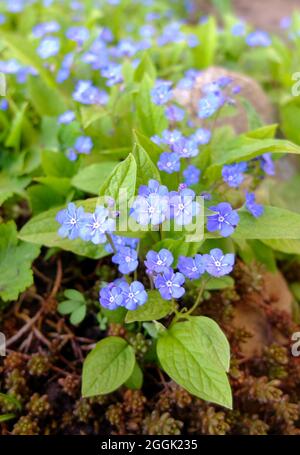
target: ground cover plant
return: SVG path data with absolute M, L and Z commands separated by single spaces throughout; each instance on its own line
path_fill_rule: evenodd
M 299 177 L 296 158 L 300 154 L 298 77 L 299 73 L 300 16 L 284 17 L 276 35 L 257 29 L 235 16 L 228 3 L 212 2 L 216 15 L 204 15 L 197 2 L 147 1 L 17 1 L 0 3 L 0 127 L 0 272 L 1 331 L 6 337 L 7 356 L 2 358 L 0 385 L 1 433 L 6 434 L 179 434 L 183 432 L 202 434 L 299 434 L 300 358 L 291 353 L 291 341 L 295 342 L 299 317 L 300 208 L 298 199 Z M 269 120 L 255 100 L 264 96 L 270 108 Z M 237 125 L 235 118 L 245 119 Z

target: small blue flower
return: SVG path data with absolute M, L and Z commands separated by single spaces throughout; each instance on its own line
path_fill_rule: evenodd
M 192 257 L 188 257 L 180 256 L 178 260 L 178 268 L 181 273 L 186 277 L 192 280 L 194 279 L 198 279 L 200 276 L 204 274 L 205 270 L 205 261 L 203 260 L 203 256 L 199 254 L 196 254 L 194 258 Z
M 274 162 L 273 162 L 271 153 L 264 153 L 260 158 L 260 164 L 262 169 L 267 175 L 274 176 L 275 174 L 275 167 Z
M 106 104 L 108 100 L 108 96 L 106 92 L 98 89 L 97 87 L 93 86 L 92 82 L 90 81 L 79 80 L 73 93 L 73 99 L 83 104 L 91 105 L 92 104 Z
M 173 130 L 164 130 L 162 133 L 162 137 L 159 142 L 167 145 L 170 146 L 173 151 L 173 146 L 183 137 L 181 131 L 175 129 Z
M 43 59 L 47 59 L 51 57 L 56 55 L 59 51 L 60 47 L 60 40 L 56 37 L 46 37 L 41 40 L 41 41 L 37 49 L 37 52 L 39 56 Z
M 80 237 L 86 241 L 90 241 L 95 244 L 99 244 L 104 243 L 107 241 L 106 233 L 110 233 L 114 231 L 116 227 L 115 220 L 109 216 L 110 214 L 108 209 L 102 206 L 98 206 L 93 213 L 86 213 L 84 220 L 83 225 L 80 229 Z
M 184 119 L 185 115 L 185 111 L 174 104 L 171 104 L 173 105 L 167 106 L 165 111 L 167 119 L 171 122 L 180 122 Z
M 209 210 L 216 212 L 214 215 L 209 215 L 207 218 L 207 229 L 209 232 L 220 231 L 220 233 L 223 237 L 227 237 L 231 235 L 234 231 L 239 221 L 239 216 L 237 211 L 233 210 L 229 203 L 224 202 L 217 205 L 218 206 L 213 206 L 209 207 Z
M 174 152 L 163 152 L 160 156 L 159 160 L 157 163 L 158 168 L 162 171 L 167 172 L 165 173 L 171 174 L 180 170 L 180 158 L 178 154 Z
M 45 35 L 50 33 L 54 33 L 60 30 L 60 26 L 58 22 L 54 21 L 50 21 L 48 22 L 40 23 L 34 26 L 32 30 L 32 33 L 35 38 L 41 38 Z
M 173 298 L 178 298 L 182 297 L 186 290 L 182 286 L 185 281 L 184 274 L 177 272 L 175 273 L 172 268 L 165 268 L 162 274 L 156 276 L 154 282 L 155 286 L 159 291 L 163 299 L 167 300 L 171 300 Z
M 205 264 L 206 271 L 212 276 L 217 277 L 223 276 L 229 274 L 233 269 L 234 264 L 235 260 L 235 255 L 230 253 L 231 254 L 224 254 L 221 249 L 216 248 L 211 250 L 209 254 L 204 254 L 203 257 Z
M 121 288 L 114 283 L 109 283 L 109 284 L 101 289 L 99 294 L 99 298 L 100 304 L 104 307 L 109 309 L 112 310 L 116 309 L 118 307 L 123 306 L 124 297 L 123 296 Z
M 80 237 L 80 230 L 85 220 L 85 213 L 82 207 L 77 208 L 74 203 L 69 203 L 66 209 L 59 211 L 56 216 L 56 221 L 61 224 L 61 226 L 58 231 L 59 235 L 64 238 L 67 237 L 72 240 Z
M 264 207 L 261 205 L 256 203 L 255 198 L 255 194 L 253 193 L 248 193 L 247 191 L 246 196 L 246 208 L 253 216 L 257 218 L 263 215 L 264 211 Z
M 127 246 L 133 249 L 136 249 L 140 239 L 136 238 L 125 237 L 121 236 L 112 234 L 111 237 L 114 246 L 117 251 L 121 248 L 119 247 Z M 113 253 L 113 249 L 109 242 L 105 246 L 105 250 L 110 253 Z
M 170 101 L 173 95 L 171 86 L 171 82 L 167 81 L 157 81 L 157 82 L 154 87 L 151 91 L 152 102 L 157 105 L 161 105 L 165 104 L 169 101 Z
M 208 93 L 205 97 L 201 98 L 198 105 L 198 117 L 201 119 L 208 118 L 210 117 L 217 112 L 220 107 L 224 104 L 224 97 L 219 94 L 212 93 Z
M 200 207 L 198 203 L 195 200 L 194 202 L 195 194 L 193 190 L 186 188 L 179 192 L 170 192 L 170 204 L 172 216 L 176 224 L 181 226 L 190 224 L 194 216 L 199 213 Z
M 188 186 L 196 184 L 200 181 L 199 180 L 201 172 L 198 168 L 192 165 L 189 165 L 183 172 L 184 180 L 185 182 Z
M 75 120 L 75 113 L 73 111 L 69 110 L 65 112 L 58 117 L 58 123 L 61 124 L 68 124 Z
M 195 131 L 195 132 L 191 137 L 195 143 L 196 143 L 199 145 L 205 145 L 209 143 L 211 138 L 211 131 L 207 129 L 203 128 L 200 128 Z
M 265 47 L 270 46 L 272 42 L 270 37 L 268 33 L 262 30 L 256 30 L 249 34 L 246 38 L 246 42 L 248 46 L 253 47 Z
M 138 256 L 136 250 L 133 249 L 129 247 L 120 247 L 117 253 L 112 257 L 112 261 L 114 264 L 118 264 L 118 268 L 120 272 L 124 274 L 128 274 L 134 271 L 138 266 Z
M 66 154 L 67 158 L 71 161 L 76 161 L 78 156 L 76 151 L 72 148 L 69 148 L 66 152 Z
M 85 41 L 89 39 L 90 34 L 88 29 L 82 26 L 71 26 L 66 32 L 66 37 L 71 40 L 76 42 L 78 45 L 82 45 Z
M 169 212 L 169 200 L 168 196 L 157 194 L 159 193 L 151 193 L 146 196 L 142 195 L 138 195 L 134 201 L 131 208 L 130 215 L 136 220 L 138 224 L 145 226 L 149 224 L 155 226 L 160 224 L 165 221 Z
M 119 286 L 122 292 L 123 301 L 123 305 L 126 309 L 131 310 L 136 310 L 140 306 L 144 305 L 148 299 L 148 295 L 142 283 L 138 281 L 133 281 L 130 285 L 126 282 L 122 282 Z
M 108 79 L 106 83 L 107 86 L 112 86 L 121 83 L 123 80 L 122 69 L 122 65 L 113 63 L 102 69 L 101 74 L 104 78 Z
M 9 105 L 8 100 L 4 98 L 4 100 L 3 98 L 0 102 L 0 110 L 5 111 L 8 109 Z
M 91 151 L 93 147 L 93 143 L 90 137 L 88 136 L 79 136 L 76 140 L 75 145 L 74 143 L 74 148 L 78 153 L 85 154 L 89 154 Z
M 169 193 L 168 188 L 164 185 L 162 185 L 157 181 L 153 179 L 149 179 L 148 186 L 144 185 L 139 186 L 138 194 L 141 196 L 147 197 L 152 194 L 158 195 L 164 197 L 168 197 Z
M 170 267 L 174 259 L 172 254 L 169 250 L 165 249 L 161 249 L 158 253 L 152 250 L 149 251 L 146 256 L 145 264 L 147 268 L 147 272 L 152 272 L 161 273 L 164 271 L 165 267 Z
M 244 23 L 242 22 L 238 22 L 234 24 L 231 29 L 231 32 L 233 36 L 241 36 L 245 35 L 246 31 L 246 28 Z
M 237 187 L 243 182 L 244 178 L 244 174 L 243 174 L 247 169 L 247 163 L 245 162 L 240 162 L 242 163 L 237 163 L 223 166 L 222 173 L 223 180 L 231 187 Z
M 186 138 L 182 137 L 174 144 L 173 149 L 180 157 L 185 158 L 189 158 L 196 157 L 199 153 L 199 151 L 197 143 L 191 138 Z

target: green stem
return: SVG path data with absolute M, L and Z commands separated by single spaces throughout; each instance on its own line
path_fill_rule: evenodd
M 111 235 L 107 233 L 106 232 L 106 236 L 107 240 L 112 248 L 112 249 L 115 255 L 117 252 L 117 250 L 112 239 Z

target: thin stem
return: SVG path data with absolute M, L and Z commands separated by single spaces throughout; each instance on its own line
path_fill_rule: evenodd
M 117 250 L 112 239 L 111 235 L 107 233 L 105 234 L 108 241 L 110 245 L 111 246 L 114 253 L 115 255 L 117 252 Z

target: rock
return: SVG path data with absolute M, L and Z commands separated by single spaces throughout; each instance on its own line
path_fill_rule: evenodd
M 230 71 L 225 68 L 213 66 L 201 72 L 196 79 L 194 87 L 190 90 L 185 90 L 179 89 L 175 90 L 175 99 L 186 108 L 194 120 L 198 125 L 203 125 L 203 120 L 197 118 L 197 111 L 199 99 L 203 96 L 202 89 L 206 84 L 213 82 L 224 76 L 229 77 L 233 80 L 233 84 L 241 87 L 241 96 L 249 101 L 265 123 L 273 123 L 276 121 L 275 114 L 275 110 L 267 96 L 259 84 L 253 79 L 241 73 Z M 246 110 L 238 96 L 236 96 L 237 104 L 236 115 L 225 119 L 219 119 L 216 124 L 219 126 L 226 124 L 232 126 L 237 133 L 240 133 L 249 130 Z

